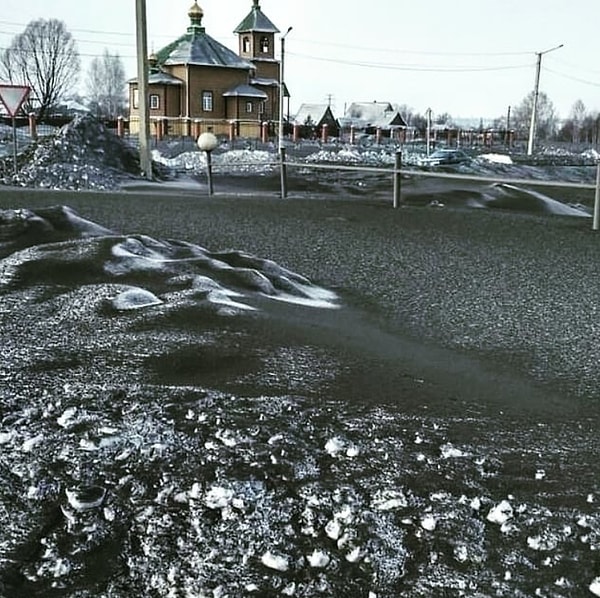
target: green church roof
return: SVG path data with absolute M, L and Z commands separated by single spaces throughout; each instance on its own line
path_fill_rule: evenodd
M 216 66 L 249 70 L 254 68 L 252 64 L 241 58 L 234 52 L 207 34 L 202 24 L 203 13 L 196 1 L 188 13 L 191 21 L 186 33 L 156 53 L 157 62 L 161 65 L 174 65 L 187 64 L 207 66 Z
M 259 0 L 253 0 L 253 7 L 251 11 L 234 31 L 236 34 L 252 32 L 274 33 L 279 33 L 279 29 L 265 16 L 260 7 Z

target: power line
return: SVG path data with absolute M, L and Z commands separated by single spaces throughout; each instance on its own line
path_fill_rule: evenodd
M 336 59 L 290 52 L 290 55 L 306 59 L 367 68 L 375 68 L 387 70 L 412 71 L 421 72 L 480 72 L 506 70 L 513 70 L 526 68 L 530 68 L 532 64 L 520 65 L 508 65 L 492 67 L 490 66 L 443 66 L 439 65 L 427 66 L 412 64 L 370 63 L 372 62 L 353 61 L 340 59 Z
M 576 77 L 569 75 L 544 67 L 543 70 L 573 81 L 596 87 L 600 87 L 600 82 L 594 82 Z
M 308 43 L 312 45 L 316 45 L 329 46 L 356 50 L 377 52 L 419 55 L 444 56 L 461 56 L 465 57 L 472 56 L 482 57 L 505 56 L 521 56 L 534 54 L 530 51 L 508 52 L 456 52 L 444 50 L 412 50 L 384 47 L 372 47 L 360 46 L 317 40 L 310 40 L 299 38 L 295 41 Z

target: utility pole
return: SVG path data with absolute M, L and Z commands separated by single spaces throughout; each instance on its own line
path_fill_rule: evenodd
M 152 166 L 149 141 L 150 134 L 149 119 L 148 90 L 148 63 L 147 40 L 146 4 L 145 0 L 136 0 L 136 29 L 137 51 L 138 89 L 139 133 L 139 143 L 140 167 L 144 175 L 148 180 L 152 180 Z
M 532 155 L 534 142 L 537 106 L 539 94 L 539 86 L 541 67 L 542 56 L 548 53 L 563 47 L 564 43 L 557 46 L 541 52 L 536 52 L 537 58 L 533 103 L 532 110 L 528 143 L 527 155 Z
M 426 112 L 426 119 L 427 117 L 426 126 L 426 154 L 428 158 L 430 156 L 431 148 L 431 129 L 432 111 L 429 107 Z
M 285 34 L 281 36 L 281 52 L 280 71 L 279 94 L 279 129 L 278 133 L 279 143 L 281 186 L 281 196 L 284 200 L 287 196 L 287 175 L 285 161 L 284 128 L 284 119 L 283 115 L 284 111 L 284 99 L 285 93 L 284 70 L 285 48 L 285 39 L 292 29 L 291 25 L 287 30 Z

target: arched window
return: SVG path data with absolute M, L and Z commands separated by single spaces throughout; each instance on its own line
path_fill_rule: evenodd
M 265 36 L 261 38 L 260 43 L 261 52 L 264 53 L 269 53 L 270 51 L 270 42 L 268 37 Z
M 250 53 L 251 49 L 251 47 L 250 38 L 246 36 L 246 37 L 243 38 L 242 43 L 242 49 L 243 53 Z

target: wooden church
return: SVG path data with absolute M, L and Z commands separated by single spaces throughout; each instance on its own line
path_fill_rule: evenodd
M 148 98 L 151 126 L 157 135 L 187 135 L 196 136 L 206 131 L 233 136 L 259 137 L 267 122 L 272 128 L 279 118 L 279 86 L 280 63 L 275 57 L 275 37 L 279 30 L 262 11 L 259 0 L 253 0 L 252 10 L 233 31 L 238 37 L 239 48 L 237 54 L 210 36 L 202 24 L 204 13 L 196 0 L 188 12 L 190 23 L 184 34 L 149 57 Z M 139 95 L 138 82 L 136 78 L 129 81 L 129 120 L 131 133 L 139 131 Z

